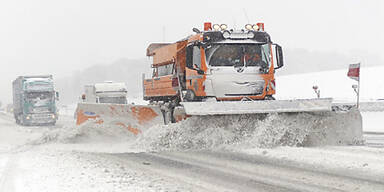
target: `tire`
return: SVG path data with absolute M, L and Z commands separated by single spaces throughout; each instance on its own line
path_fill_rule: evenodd
M 19 124 L 23 126 L 25 126 L 24 117 L 21 115 L 18 116 L 19 122 Z
M 196 98 L 195 93 L 191 90 L 187 90 L 187 92 L 184 97 L 184 100 L 187 101 L 194 101 Z

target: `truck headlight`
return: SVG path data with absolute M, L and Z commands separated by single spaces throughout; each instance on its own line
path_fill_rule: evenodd
M 31 117 L 32 116 L 28 115 L 26 117 L 27 120 L 31 119 Z
M 253 28 L 254 27 L 250 24 L 246 24 L 245 27 L 246 30 L 252 30 Z
M 56 116 L 53 114 L 51 115 L 52 119 L 55 119 Z
M 218 24 L 214 24 L 213 27 L 214 30 L 217 31 L 220 29 L 220 25 Z

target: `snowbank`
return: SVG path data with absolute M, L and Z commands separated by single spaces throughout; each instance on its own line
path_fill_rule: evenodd
M 340 70 L 301 74 L 297 74 L 284 76 L 276 76 L 276 97 L 280 99 L 305 98 L 315 98 L 316 94 L 312 88 L 316 84 L 319 88 L 321 97 L 331 97 L 339 100 L 355 102 L 356 98 L 356 95 L 351 86 L 358 83 L 357 81 L 350 79 L 347 75 L 348 69 Z M 361 92 L 360 96 L 361 100 L 371 100 L 384 99 L 384 78 L 380 78 L 384 72 L 384 66 L 368 67 L 361 67 Z

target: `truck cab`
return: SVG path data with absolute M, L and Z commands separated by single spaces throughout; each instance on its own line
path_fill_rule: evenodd
M 194 28 L 196 34 L 172 44 L 151 44 L 147 50 L 147 56 L 152 56 L 154 72 L 151 79 L 144 79 L 144 99 L 151 100 L 171 100 L 181 95 L 181 100 L 192 101 L 200 101 L 209 98 L 222 101 L 236 101 L 244 99 L 253 100 L 273 99 L 275 92 L 275 83 L 274 74 L 275 70 L 283 66 L 283 61 L 282 50 L 280 46 L 272 42 L 269 34 L 264 31 L 264 24 L 260 23 L 253 25 L 246 25 L 244 29 L 238 30 L 228 30 L 226 25 L 211 25 L 211 23 L 205 23 L 203 32 Z M 165 71 L 165 73 L 158 73 L 161 71 Z
M 45 76 L 21 76 L 16 79 L 13 83 L 13 110 L 15 119 L 18 124 L 25 125 L 54 125 L 58 118 L 56 103 L 58 99 L 58 93 L 54 89 L 53 79 L 51 75 Z
M 94 85 L 85 85 L 84 89 L 84 93 L 82 97 L 83 102 L 92 103 L 104 103 L 123 104 L 127 104 L 127 88 L 125 84 L 126 83 L 120 83 L 109 81 L 105 81 L 107 82 L 92 84 Z

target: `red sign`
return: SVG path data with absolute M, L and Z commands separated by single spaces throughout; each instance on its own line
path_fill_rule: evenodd
M 349 70 L 347 75 L 352 79 L 357 80 L 355 81 L 359 81 L 360 71 L 360 63 L 356 64 L 350 64 L 349 66 Z

